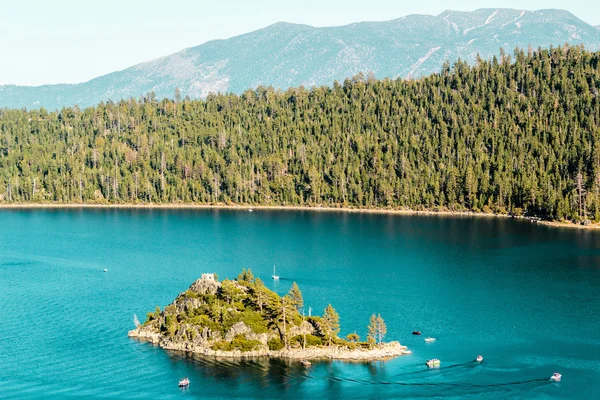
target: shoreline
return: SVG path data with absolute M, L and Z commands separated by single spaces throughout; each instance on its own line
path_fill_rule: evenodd
M 438 216 L 451 217 L 462 216 L 484 218 L 509 218 L 527 221 L 548 227 L 593 230 L 600 229 L 600 223 L 584 225 L 561 221 L 547 221 L 529 217 L 504 214 L 489 213 L 466 211 L 446 211 L 382 208 L 366 208 L 342 206 L 338 207 L 332 206 L 308 206 L 286 205 L 263 205 L 241 204 L 208 204 L 186 203 L 143 203 L 137 204 L 133 203 L 113 204 L 91 203 L 0 203 L 0 210 L 7 209 L 133 209 L 207 209 L 246 210 L 250 209 L 265 210 L 300 211 L 335 212 L 395 215 Z
M 302 294 L 297 285 L 293 285 L 289 295 L 290 303 L 286 303 L 283 297 L 265 287 L 262 281 L 255 279 L 251 271 L 242 269 L 242 273 L 234 281 L 226 279 L 220 283 L 213 273 L 204 273 L 185 291 L 179 294 L 174 301 L 161 311 L 159 307 L 147 315 L 147 321 L 140 325 L 136 318 L 136 328 L 127 332 L 129 338 L 149 342 L 165 350 L 182 351 L 209 357 L 226 358 L 251 358 L 262 357 L 297 360 L 322 359 L 357 361 L 382 360 L 413 353 L 397 341 L 383 342 L 377 344 L 358 341 L 347 341 L 339 338 L 334 327 L 327 322 L 329 317 L 339 321 L 339 316 L 330 304 L 326 309 L 323 317 L 303 317 L 296 306 L 303 303 Z M 371 317 L 371 326 L 374 335 L 380 331 Z M 287 308 L 289 317 L 284 316 Z M 379 335 L 381 341 L 385 332 Z M 283 315 L 283 328 L 280 320 Z M 332 328 L 327 332 L 327 326 Z
M 148 342 L 165 350 L 186 352 L 206 357 L 237 359 L 259 358 L 261 357 L 294 360 L 327 360 L 350 361 L 379 361 L 412 354 L 410 350 L 397 341 L 393 341 L 379 344 L 370 349 L 357 348 L 352 350 L 338 346 L 327 347 L 323 346 L 308 347 L 304 349 L 291 348 L 279 350 L 270 350 L 262 349 L 243 352 L 239 350 L 226 351 L 213 349 L 207 346 L 198 345 L 193 343 L 176 343 L 155 332 L 147 332 L 141 327 L 128 332 L 128 337 L 143 342 Z

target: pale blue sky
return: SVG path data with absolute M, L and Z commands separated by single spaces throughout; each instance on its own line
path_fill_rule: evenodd
M 600 0 L 506 0 L 500 1 L 474 0 L 415 0 L 408 2 L 396 0 L 215 0 L 19 0 L 0 0 L 0 84 L 36 85 L 61 82 L 76 83 L 197 45 L 212 39 L 226 38 L 261 28 L 276 22 L 283 21 L 321 26 L 339 25 L 368 20 L 388 20 L 415 13 L 436 15 L 447 9 L 469 11 L 479 8 L 492 8 L 503 7 L 532 10 L 547 8 L 566 9 L 592 25 L 600 25 Z

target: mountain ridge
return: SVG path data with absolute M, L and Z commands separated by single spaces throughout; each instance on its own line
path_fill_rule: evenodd
M 413 14 L 386 21 L 366 21 L 331 27 L 314 27 L 309 25 L 279 22 L 257 30 L 226 39 L 217 39 L 95 78 L 84 83 L 33 86 L 0 85 L 0 107 L 27 108 L 44 107 L 54 109 L 77 104 L 84 107 L 108 100 L 117 101 L 124 98 L 139 97 L 149 92 L 155 92 L 158 97 L 172 97 L 175 89 L 180 88 L 182 94 L 195 98 L 205 98 L 209 93 L 224 92 L 240 92 L 262 85 L 285 89 L 292 86 L 310 86 L 330 85 L 336 80 L 340 81 L 359 72 L 372 72 L 379 78 L 416 78 L 439 71 L 444 61 L 453 62 L 460 58 L 474 63 L 478 55 L 486 59 L 498 54 L 501 47 L 510 52 L 516 47 L 544 47 L 566 44 L 583 44 L 590 50 L 600 49 L 600 31 L 565 10 L 549 9 L 533 11 L 502 8 L 485 8 L 472 11 L 447 10 L 437 15 Z

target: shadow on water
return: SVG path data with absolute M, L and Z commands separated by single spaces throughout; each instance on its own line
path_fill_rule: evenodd
M 485 373 L 485 364 L 472 361 L 437 368 L 403 372 L 391 376 L 389 380 L 377 379 L 386 375 L 384 363 L 376 362 L 353 363 L 365 366 L 362 372 L 367 374 L 369 378 L 351 377 L 340 363 L 332 361 L 315 362 L 312 367 L 308 369 L 295 360 L 270 359 L 265 357 L 246 359 L 214 358 L 175 352 L 168 352 L 173 360 L 183 360 L 194 366 L 193 374 L 199 380 L 211 380 L 220 385 L 225 385 L 232 390 L 240 390 L 256 397 L 256 392 L 252 392 L 250 388 L 263 390 L 261 397 L 271 395 L 275 392 L 284 392 L 290 395 L 303 393 L 303 385 L 307 385 L 314 390 L 325 390 L 328 397 L 352 397 L 345 394 L 355 386 L 378 388 L 380 395 L 390 394 L 416 397 L 427 396 L 463 396 L 483 394 L 491 395 L 495 393 L 504 396 L 521 396 L 552 383 L 548 378 L 541 378 L 500 382 L 478 383 L 471 372 Z M 414 365 L 408 368 L 418 367 Z
M 184 360 L 195 366 L 195 373 L 205 379 L 209 379 L 221 384 L 225 384 L 229 386 L 235 386 L 243 384 L 251 384 L 263 388 L 275 386 L 285 390 L 306 380 L 314 379 L 306 374 L 306 368 L 297 362 L 289 360 L 271 359 L 264 357 L 231 359 L 233 358 L 218 358 L 175 352 L 168 353 L 175 360 Z

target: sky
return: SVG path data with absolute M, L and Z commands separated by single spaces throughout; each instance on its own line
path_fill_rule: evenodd
M 513 8 L 531 10 L 550 8 L 566 9 L 589 24 L 600 25 L 600 0 L 494 0 L 424 0 L 420 1 L 382 0 L 199 0 L 0 0 L 0 84 L 36 85 L 60 83 L 77 83 L 198 45 L 213 39 L 223 39 L 252 31 L 281 21 L 321 26 L 343 25 L 355 22 L 389 20 L 412 14 L 425 14 L 436 15 L 447 9 L 462 11 L 471 11 L 480 8 Z

